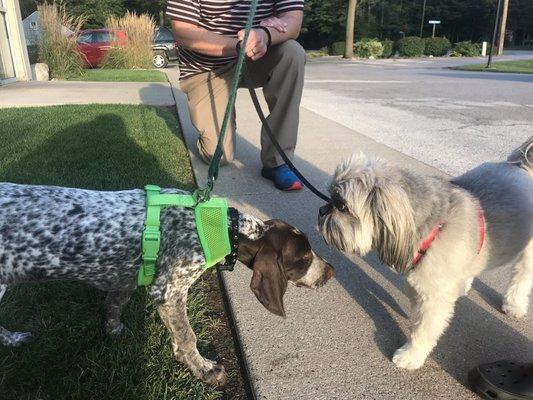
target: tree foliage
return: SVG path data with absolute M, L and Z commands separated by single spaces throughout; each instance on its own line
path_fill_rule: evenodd
M 426 15 L 423 32 L 426 37 L 431 35 L 431 26 L 426 22 L 431 19 L 441 20 L 442 24 L 437 26 L 437 36 L 445 36 L 453 43 L 470 40 L 474 42 L 490 41 L 493 25 L 497 0 L 427 0 Z M 423 0 L 358 0 L 356 15 L 356 23 L 355 40 L 367 37 L 397 40 L 404 36 L 419 35 Z M 301 41 L 307 48 L 319 48 L 345 39 L 346 20 L 348 0 L 305 0 L 305 15 Z M 94 27 L 103 25 L 108 17 L 112 15 L 121 16 L 126 11 L 151 14 L 157 22 L 166 6 L 167 0 L 63 0 L 69 12 L 75 16 L 85 14 L 88 26 Z M 507 29 L 513 33 L 512 38 L 515 43 L 519 43 L 524 39 L 533 38 L 533 0 L 510 0 Z M 45 0 L 19 0 L 24 17 L 35 11 L 35 3 L 41 3 Z
M 494 22 L 497 0 L 427 0 L 423 34 L 426 37 L 431 35 L 432 26 L 427 23 L 430 19 L 441 20 L 442 24 L 437 26 L 437 35 L 447 37 L 453 43 L 469 40 L 476 42 L 490 40 Z M 397 40 L 405 36 L 419 35 L 423 0 L 359 0 L 357 8 L 355 40 L 367 37 Z M 306 12 L 302 40 L 305 45 L 320 47 L 345 38 L 347 0 L 306 0 Z M 533 0 L 510 0 L 509 9 L 508 30 L 514 33 L 513 37 L 516 43 L 527 37 L 533 38 Z
M 125 10 L 123 3 L 123 0 L 65 0 L 64 3 L 70 13 L 76 16 L 84 16 L 86 20 L 86 27 L 103 27 L 108 17 L 113 16 L 119 16 L 123 14 Z

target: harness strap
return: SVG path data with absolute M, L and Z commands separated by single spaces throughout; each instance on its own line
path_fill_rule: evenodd
M 436 238 L 442 229 L 444 225 L 443 223 L 438 223 L 430 232 L 426 238 L 422 241 L 411 263 L 412 267 L 413 266 L 417 265 L 421 260 L 429 249 Z M 480 253 L 485 241 L 486 235 L 486 225 L 485 221 L 484 212 L 481 206 L 478 210 L 478 214 L 479 236 L 477 253 L 476 254 Z
M 419 263 L 428 250 L 442 228 L 444 224 L 439 223 L 431 230 L 429 234 L 421 243 L 419 248 L 416 253 L 412 262 L 410 263 L 414 266 Z
M 157 260 L 161 242 L 160 225 L 160 219 L 161 209 L 171 206 L 178 206 L 194 209 L 197 230 L 204 254 L 205 262 L 204 269 L 210 268 L 225 259 L 236 247 L 231 247 L 228 228 L 228 206 L 225 198 L 214 198 L 198 204 L 197 198 L 192 195 L 174 194 L 161 194 L 161 190 L 158 186 L 148 185 L 144 188 L 146 192 L 146 211 L 145 226 L 142 236 L 142 247 L 141 266 L 138 273 L 137 280 L 138 286 L 146 286 L 151 284 L 155 278 Z
M 153 281 L 155 273 L 155 266 L 157 259 L 160 246 L 160 214 L 161 208 L 156 206 L 150 206 L 150 201 L 152 198 L 160 193 L 160 188 L 152 185 L 148 185 L 145 187 L 146 195 L 146 213 L 145 226 L 142 237 L 142 262 L 138 273 L 137 282 L 138 286 L 143 286 L 150 285 Z
M 486 235 L 486 226 L 484 213 L 483 209 L 479 208 L 478 213 L 479 233 L 479 242 L 477 254 L 479 254 L 480 253 L 485 241 Z

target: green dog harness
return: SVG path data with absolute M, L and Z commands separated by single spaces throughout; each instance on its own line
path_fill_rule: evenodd
M 171 194 L 162 194 L 159 186 L 147 185 L 145 189 L 146 193 L 146 215 L 145 226 L 142 237 L 142 263 L 138 275 L 138 286 L 147 286 L 153 282 L 156 270 L 156 266 L 160 244 L 160 213 L 163 208 L 174 206 L 193 208 L 195 212 L 195 219 L 198 233 L 205 257 L 204 271 L 223 261 L 236 247 L 236 242 L 233 247 L 230 239 L 228 225 L 228 207 L 226 198 L 212 198 L 203 202 L 198 202 L 193 195 Z M 236 260 L 236 251 L 233 252 L 230 262 Z M 235 232 L 234 240 L 238 239 Z M 233 215 L 232 226 L 235 219 Z

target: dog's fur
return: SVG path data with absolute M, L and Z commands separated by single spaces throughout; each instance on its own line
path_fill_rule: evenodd
M 6 184 L 0 184 L 0 299 L 8 287 L 25 282 L 39 280 L 72 280 L 81 281 L 107 292 L 107 317 L 104 328 L 112 335 L 119 335 L 125 329 L 119 318 L 136 286 L 136 276 L 140 266 L 141 254 L 141 239 L 146 211 L 144 190 L 103 192 L 55 187 Z M 173 349 L 177 359 L 185 364 L 197 377 L 210 384 L 223 384 L 225 380 L 224 367 L 200 356 L 196 346 L 196 338 L 187 318 L 186 305 L 188 289 L 203 272 L 204 257 L 197 233 L 193 210 L 170 206 L 161 212 L 161 243 L 155 280 L 148 290 L 158 306 L 160 316 L 170 332 Z M 304 234 L 278 219 L 264 222 L 249 215 L 239 214 L 239 260 L 253 269 L 251 288 L 258 299 L 269 311 L 284 317 L 283 297 L 288 281 L 300 286 L 316 288 L 323 285 L 333 274 L 333 268 L 314 252 Z M 0 343 L 9 346 L 19 345 L 31 339 L 31 333 L 11 332 L 0 326 Z M 163 193 L 180 192 L 175 190 L 163 190 Z
M 326 242 L 344 251 L 363 255 L 373 249 L 377 250 L 381 261 L 406 276 L 408 292 L 412 305 L 412 326 L 409 341 L 394 354 L 393 360 L 399 367 L 414 369 L 420 368 L 451 320 L 456 299 L 468 291 L 474 278 L 485 269 L 515 263 L 514 272 L 502 306 L 504 313 L 517 318 L 526 315 L 533 275 L 533 136 L 511 155 L 506 162 L 486 163 L 450 181 L 441 178 L 422 176 L 364 156 L 354 157 L 340 164 L 336 170 L 330 189 L 332 201 L 319 210 L 319 228 Z M 411 265 L 423 239 L 441 222 L 444 226 L 419 264 Z M 480 242 L 479 211 L 480 207 L 485 215 L 486 237 L 478 255 Z

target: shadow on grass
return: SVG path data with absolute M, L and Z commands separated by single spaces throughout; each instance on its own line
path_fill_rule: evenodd
M 83 284 L 75 283 L 45 282 L 19 286 L 8 291 L 0 306 L 0 324 L 11 330 L 32 332 L 36 337 L 34 342 L 16 349 L 0 347 L 0 396 L 1 400 L 37 399 L 44 400 L 69 399 L 215 399 L 219 394 L 194 378 L 173 357 L 166 329 L 160 321 L 155 308 L 144 289 L 137 290 L 122 319 L 129 330 L 123 339 L 113 340 L 105 335 L 103 325 L 105 314 L 104 293 Z M 165 186 L 191 188 L 193 184 L 188 164 L 180 165 L 187 154 L 177 130 L 175 119 L 167 110 L 150 107 L 135 107 L 135 115 L 129 113 L 130 106 L 88 106 L 80 111 L 85 115 L 73 117 L 75 108 L 59 107 L 58 124 L 64 128 L 58 134 L 48 128 L 55 126 L 51 108 L 26 112 L 37 126 L 30 132 L 5 131 L 7 145 L 0 153 L 3 159 L 11 161 L 0 165 L 0 181 L 109 190 L 141 188 L 148 182 Z M 198 337 L 200 350 L 210 354 L 212 350 L 203 331 L 212 321 L 203 306 L 204 298 L 202 288 L 196 287 L 191 292 L 189 299 L 189 316 Z M 161 117 L 174 134 L 161 133 L 152 124 L 162 124 Z M 128 115 L 142 122 L 127 121 Z M 80 118 L 85 119 L 84 123 L 73 123 Z M 39 115 L 44 116 L 40 127 Z

